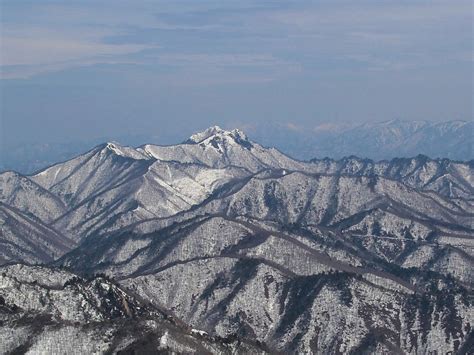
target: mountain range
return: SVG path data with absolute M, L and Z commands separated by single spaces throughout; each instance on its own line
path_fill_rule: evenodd
M 249 126 L 253 137 L 262 143 L 275 146 L 290 155 L 300 159 L 329 158 L 339 159 L 353 155 L 378 160 L 389 160 L 395 158 L 415 156 L 421 154 L 434 158 L 447 158 L 455 160 L 470 160 L 474 158 L 473 151 L 474 121 L 455 120 L 442 122 L 418 121 L 407 121 L 396 119 L 388 121 L 369 123 L 322 123 L 312 127 L 302 126 L 290 123 L 284 124 L 258 124 Z
M 430 353 L 467 353 L 474 348 L 474 205 L 473 160 L 430 159 L 427 155 L 378 161 L 350 156 L 337 160 L 328 158 L 300 161 L 254 142 L 238 129 L 228 131 L 215 126 L 191 136 L 181 144 L 166 146 L 148 144 L 135 148 L 111 142 L 99 145 L 85 153 L 30 175 L 9 171 L 0 173 L 0 333 L 9 340 L 0 344 L 0 352 L 112 352 L 135 353 L 163 351 L 189 353 Z M 385 135 L 379 135 L 378 145 L 389 144 Z
M 421 154 L 433 158 L 447 158 L 453 160 L 474 160 L 473 147 L 474 125 L 472 121 L 456 120 L 441 122 L 391 120 L 382 122 L 366 123 L 321 123 L 314 125 L 300 125 L 292 123 L 241 123 L 251 138 L 266 146 L 272 146 L 297 159 L 306 160 L 327 157 L 337 159 L 354 156 L 378 160 L 390 160 L 394 158 L 408 158 Z M 125 144 L 136 145 L 145 142 L 163 141 L 164 137 L 149 134 L 135 135 L 130 134 L 117 137 L 100 138 L 79 141 L 74 139 L 61 143 L 28 143 L 20 142 L 16 145 L 0 147 L 0 170 L 14 170 L 26 174 L 31 174 L 57 162 L 71 159 L 94 145 L 107 140 L 117 140 Z M 168 137 L 167 142 L 175 142 Z

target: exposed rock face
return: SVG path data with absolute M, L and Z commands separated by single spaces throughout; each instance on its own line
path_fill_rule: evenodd
M 300 162 L 250 141 L 241 130 L 226 131 L 214 126 L 179 145 L 166 147 L 146 145 L 136 149 L 109 143 L 29 177 L 9 172 L 0 174 L 1 263 L 45 264 L 50 267 L 12 265 L 0 268 L 1 333 L 12 335 L 1 351 L 54 352 L 77 348 L 83 352 L 152 351 L 165 350 L 201 353 L 253 352 L 374 353 L 392 352 L 413 353 L 464 351 L 471 346 L 473 316 L 474 252 L 472 164 L 422 157 L 376 162 L 353 157 L 337 161 L 327 159 Z M 121 286 L 104 275 L 118 279 Z

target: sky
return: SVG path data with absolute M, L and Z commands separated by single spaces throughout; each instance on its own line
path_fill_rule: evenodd
M 31 142 L 68 142 L 102 137 L 151 136 L 159 143 L 170 143 L 188 136 L 193 132 L 215 124 L 230 128 L 265 122 L 312 127 L 325 122 L 368 122 L 394 119 L 439 121 L 456 119 L 469 120 L 473 119 L 473 10 L 471 1 L 387 1 L 381 0 L 333 1 L 221 1 L 63 0 L 1 0 L 0 46 L 1 144 L 3 148 Z

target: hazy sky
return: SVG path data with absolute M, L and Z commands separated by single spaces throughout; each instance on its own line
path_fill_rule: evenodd
M 56 142 L 108 136 L 152 134 L 164 143 L 210 125 L 235 126 L 244 123 L 271 121 L 312 126 L 325 121 L 378 121 L 400 118 L 410 120 L 472 119 L 473 11 L 471 1 L 364 1 L 202 1 L 99 1 L 1 0 L 1 95 L 2 143 L 5 147 L 18 142 Z

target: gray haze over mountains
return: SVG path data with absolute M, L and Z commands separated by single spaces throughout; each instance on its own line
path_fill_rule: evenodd
M 335 159 L 352 156 L 377 160 L 391 159 L 397 157 L 413 157 L 420 154 L 433 158 L 446 158 L 465 161 L 474 159 L 473 145 L 474 137 L 473 133 L 474 123 L 470 121 L 451 121 L 441 122 L 392 120 L 378 123 L 350 124 L 325 123 L 312 127 L 298 126 L 294 124 L 263 123 L 241 124 L 250 137 L 266 146 L 273 146 L 291 157 L 302 160 L 327 157 Z M 158 136 L 148 135 L 128 135 L 116 137 L 107 137 L 82 141 L 72 140 L 68 143 L 22 144 L 10 149 L 4 149 L 0 165 L 0 170 L 12 170 L 24 173 L 31 173 L 59 161 L 64 161 L 102 142 L 114 140 L 126 145 L 137 146 L 145 143 L 166 144 L 179 142 L 184 137 L 176 137 L 176 141 L 172 142 L 170 137 L 163 143 Z
M 357 124 L 400 118 L 411 121 L 472 120 L 473 85 L 472 80 L 472 1 L 460 0 L 450 2 L 438 0 L 387 1 L 367 0 L 351 1 L 299 0 L 285 2 L 248 0 L 219 2 L 207 0 L 156 1 L 2 0 L 0 4 L 1 22 L 0 92 L 1 108 L 0 142 L 7 153 L 15 146 L 46 142 L 85 142 L 83 149 L 111 138 L 129 146 L 143 144 L 145 140 L 131 141 L 119 139 L 126 135 L 155 135 L 159 138 L 146 140 L 152 144 L 175 144 L 194 132 L 216 124 L 229 129 L 242 128 L 253 138 L 253 131 L 237 123 L 290 123 L 312 131 L 312 126 L 326 122 L 339 124 L 345 120 Z M 307 159 L 332 153 L 325 148 L 303 155 Z M 286 149 L 270 137 L 264 141 L 255 136 L 262 143 Z M 297 156 L 303 149 L 293 149 L 290 153 Z M 99 136 L 107 139 L 89 142 Z
M 264 124 L 257 126 L 253 138 L 265 145 L 274 145 L 284 152 L 296 158 L 305 160 L 326 157 L 337 159 L 353 155 L 358 157 L 379 160 L 391 159 L 398 157 L 413 157 L 420 154 L 435 158 L 448 158 L 456 160 L 470 160 L 474 158 L 473 146 L 474 138 L 474 121 L 455 121 L 437 122 L 392 120 L 378 123 L 349 124 L 323 123 L 311 128 L 291 124 L 281 125 Z

